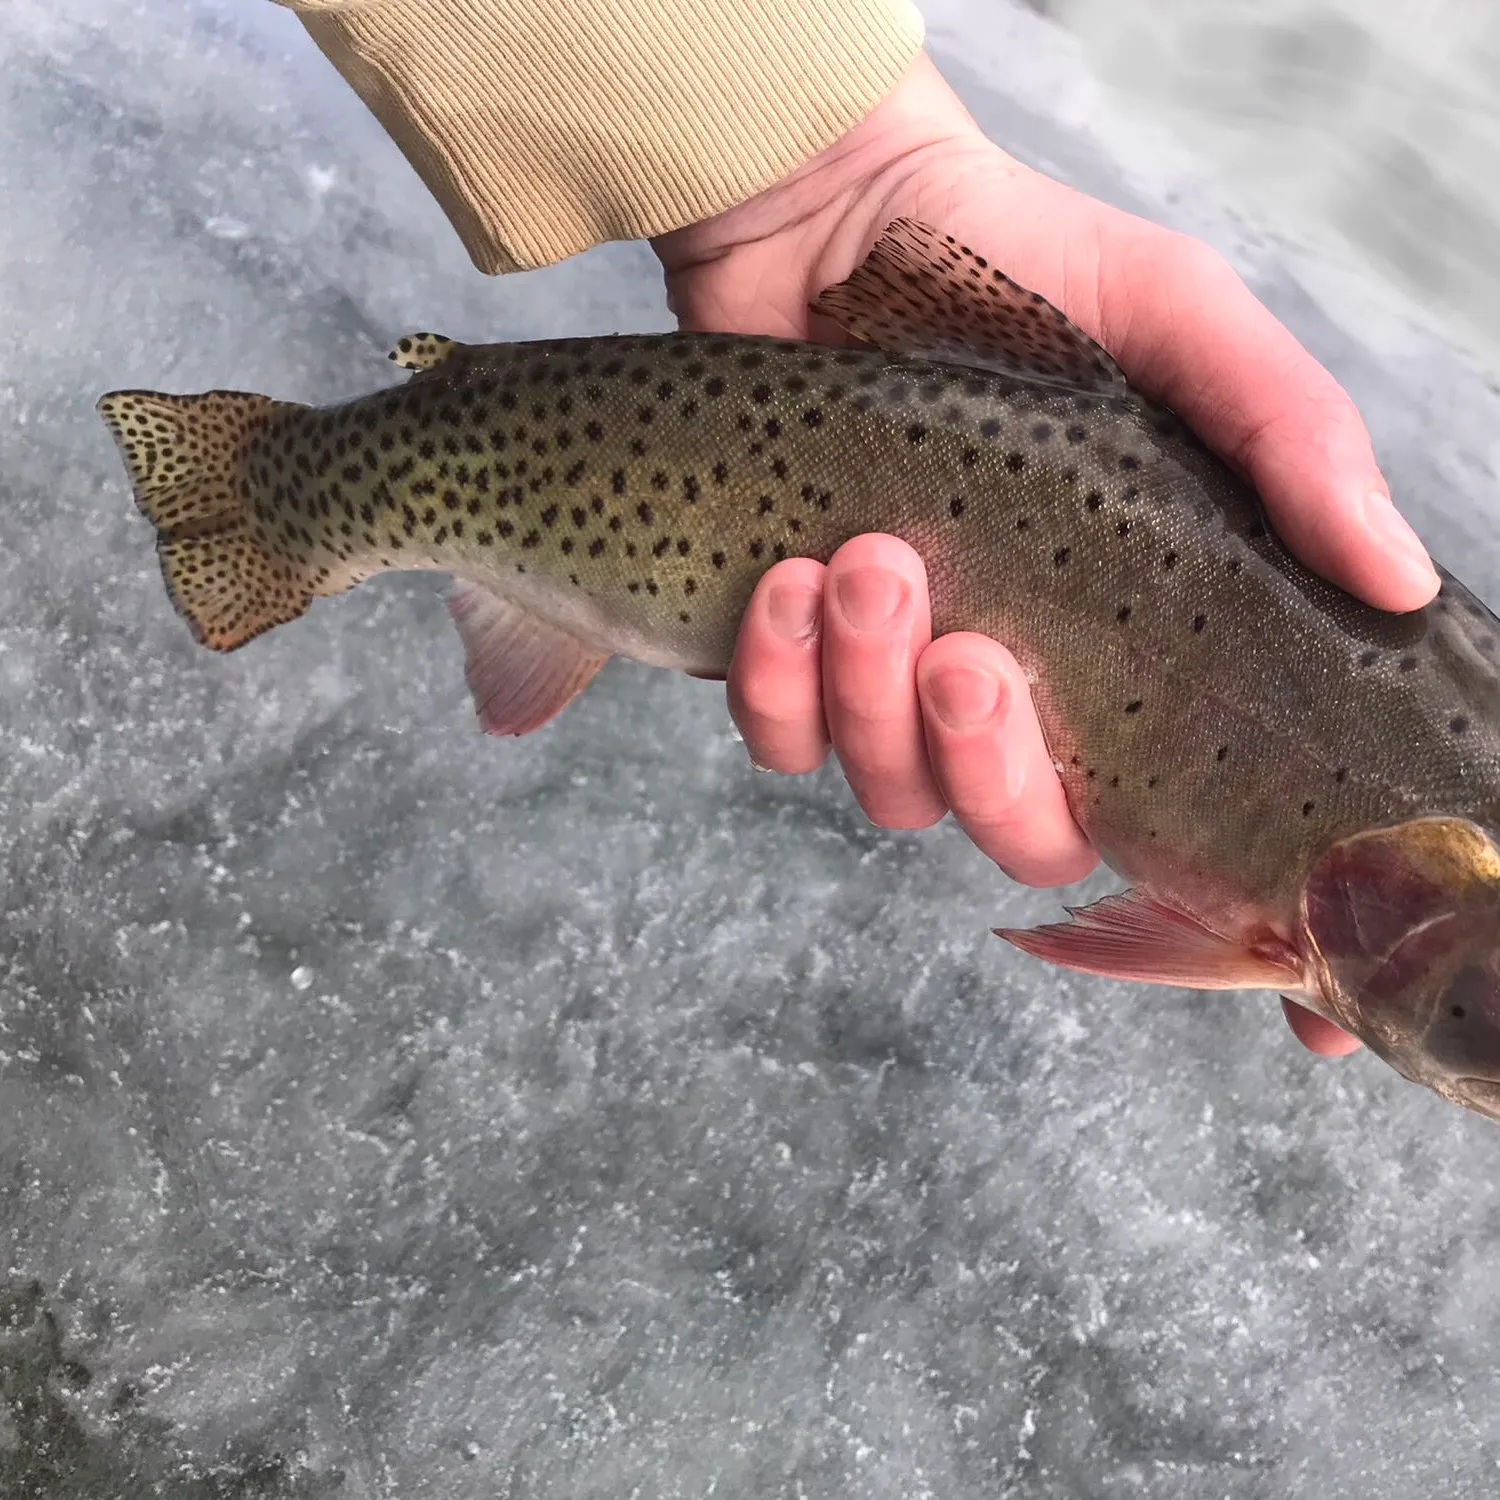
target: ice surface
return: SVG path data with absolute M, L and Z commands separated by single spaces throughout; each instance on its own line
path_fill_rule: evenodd
M 108 386 L 242 387 L 326 401 L 392 378 L 383 349 L 412 326 L 493 339 L 667 326 L 649 254 L 615 246 L 524 279 L 481 279 L 397 152 L 280 9 L 196 0 L 10 0 L 0 12 L 0 291 L 0 774 L 6 921 L 0 941 L 0 1494 L 55 1497 L 872 1497 L 1489 1498 L 1500 1466 L 1500 1134 L 1362 1057 L 1329 1065 L 1297 1049 L 1267 998 L 1153 991 L 1042 970 L 987 934 L 1056 911 L 1056 897 L 1012 888 L 950 828 L 908 836 L 870 830 L 834 770 L 800 781 L 752 773 L 713 686 L 616 662 L 554 728 L 521 742 L 487 742 L 473 731 L 455 642 L 431 579 L 382 579 L 226 660 L 198 651 L 170 610 L 93 399 Z M 1214 239 L 1361 402 L 1397 491 L 1436 550 L 1492 601 L 1499 597 L 1500 398 L 1380 281 L 1387 256 L 1354 233 L 1337 259 L 1320 258 L 1239 179 L 1088 78 L 1081 47 L 1031 10 L 987 0 L 927 4 L 937 54 L 987 127 L 1021 155 L 1115 201 Z M 1445 283 L 1443 317 L 1495 328 L 1493 278 Z M 1436 171 L 1467 171 L 1433 132 L 1411 138 Z M 1425 236 L 1397 181 L 1381 211 Z

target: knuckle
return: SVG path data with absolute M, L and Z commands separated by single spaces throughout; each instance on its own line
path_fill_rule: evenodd
M 1189 277 L 1207 284 L 1230 282 L 1239 283 L 1241 278 L 1227 258 L 1212 245 L 1191 235 L 1179 233 L 1175 235 L 1171 251 L 1172 263 L 1177 274 Z
M 746 671 L 732 683 L 730 695 L 731 715 L 743 733 L 767 729 L 803 728 L 814 724 L 818 714 L 816 691 L 790 691 L 786 674 L 766 671 Z

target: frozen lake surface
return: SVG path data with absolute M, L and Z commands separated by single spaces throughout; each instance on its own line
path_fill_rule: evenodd
M 0 1494 L 94 1500 L 735 1498 L 1377 1500 L 1495 1495 L 1500 1457 L 1500 1134 L 1364 1057 L 1320 1063 L 1293 1044 L 1270 997 L 1144 990 L 1040 968 L 987 932 L 1056 913 L 1058 896 L 1013 888 L 950 827 L 912 836 L 871 830 L 833 767 L 802 781 L 753 774 L 714 686 L 616 661 L 553 729 L 522 741 L 488 742 L 473 729 L 458 652 L 432 579 L 386 578 L 225 660 L 199 651 L 163 599 L 153 554 L 92 401 L 105 387 L 242 388 L 328 402 L 390 378 L 383 351 L 414 326 L 490 340 L 668 327 L 650 253 L 617 245 L 525 278 L 481 279 L 397 152 L 282 10 L 219 0 L 8 0 L 0 15 L 0 293 L 10 330 L 0 353 L 0 1109 Z M 929 0 L 933 51 L 987 128 L 1016 153 L 1112 201 L 1214 240 L 1361 404 L 1398 497 L 1439 556 L 1492 603 L 1500 600 L 1500 188 L 1493 79 L 1500 70 L 1500 17 L 1487 5 L 1144 4 L 1130 39 L 1110 31 L 1120 0 Z

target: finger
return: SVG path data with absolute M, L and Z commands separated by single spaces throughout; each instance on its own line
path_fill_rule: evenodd
M 775 565 L 760 579 L 743 618 L 726 684 L 730 710 L 755 765 L 793 775 L 815 770 L 825 761 L 828 745 L 821 694 L 824 566 L 809 558 L 791 558 Z
M 913 549 L 895 537 L 871 533 L 844 544 L 829 562 L 824 591 L 823 676 L 824 707 L 831 741 L 860 806 L 877 826 L 901 828 L 926 827 L 940 820 L 946 808 L 928 763 L 915 682 L 916 659 L 932 637 L 925 567 Z
M 1172 405 L 1208 444 L 1246 470 L 1264 501 L 1279 535 L 1310 567 L 1378 607 L 1410 611 L 1433 598 L 1440 583 L 1423 546 L 1392 504 L 1359 412 L 1340 386 L 1256 297 L 1222 257 L 1205 245 L 1122 214 L 1105 218 L 1099 248 L 1099 314 L 1107 340 L 1130 375 Z
M 1097 863 L 1096 855 L 1073 820 L 1034 711 L 1024 676 L 1009 651 L 982 634 L 952 633 L 932 642 L 918 661 L 917 680 L 930 763 L 944 797 L 958 821 L 978 847 L 1014 879 L 1037 887 L 1064 884 L 1083 878 Z
M 1358 1050 L 1362 1045 L 1359 1040 L 1332 1022 L 1283 996 L 1282 1005 L 1285 1017 L 1294 1035 L 1310 1051 L 1326 1057 L 1341 1057 Z

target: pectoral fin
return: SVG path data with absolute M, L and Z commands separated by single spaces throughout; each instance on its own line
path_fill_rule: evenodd
M 1071 921 L 1029 929 L 995 929 L 997 934 L 1025 952 L 1061 966 L 1101 976 L 1200 989 L 1268 988 L 1294 992 L 1302 988 L 1303 979 L 1292 949 L 1269 936 L 1251 943 L 1218 935 L 1193 918 L 1142 893 L 1130 890 L 1082 908 L 1070 909 Z
M 468 583 L 457 585 L 447 603 L 465 649 L 465 675 L 483 731 L 495 735 L 522 735 L 540 727 L 567 706 L 593 678 L 608 658 L 560 629 L 537 618 L 519 606 L 479 586 Z

